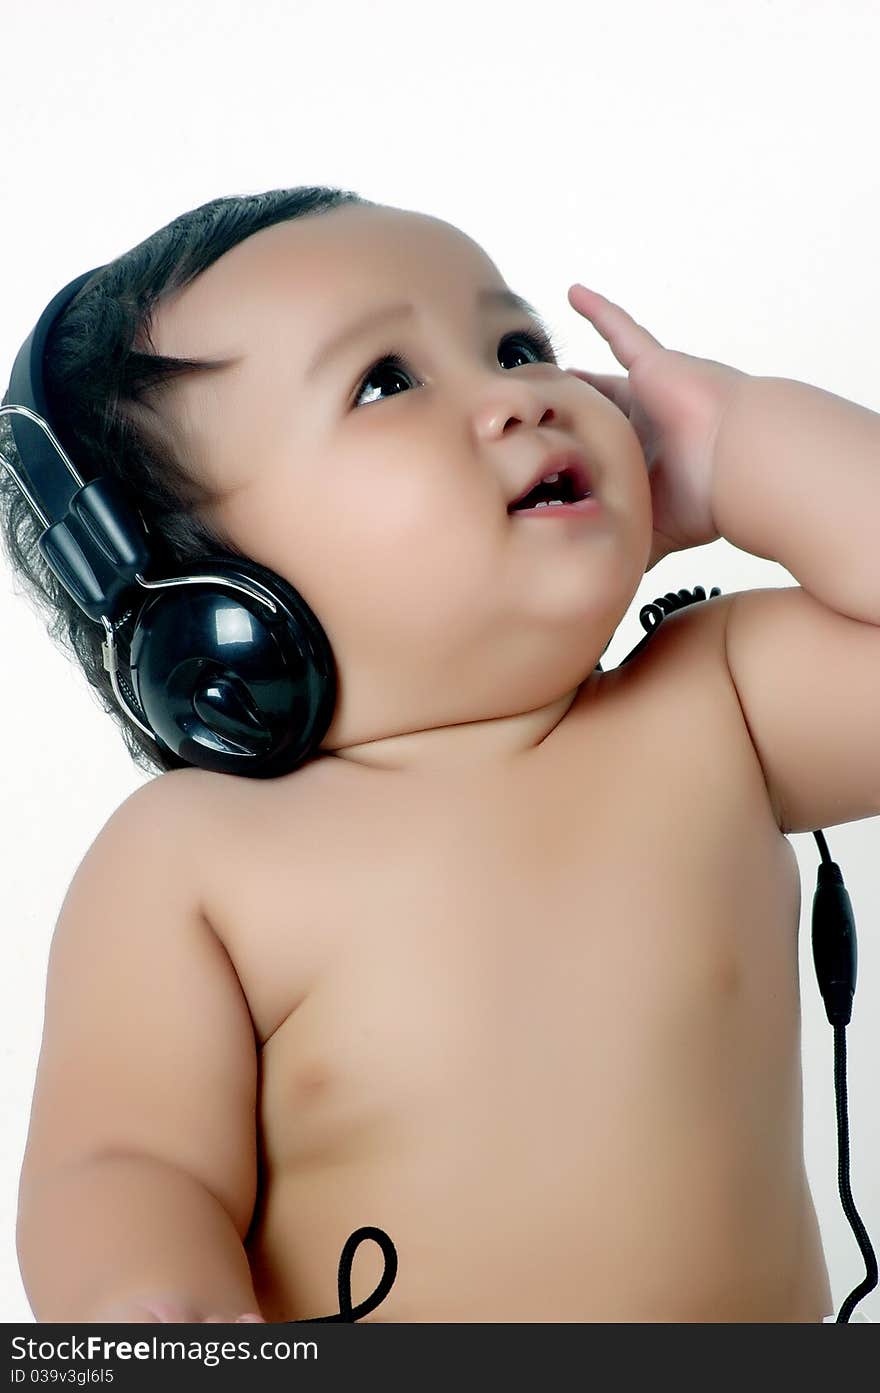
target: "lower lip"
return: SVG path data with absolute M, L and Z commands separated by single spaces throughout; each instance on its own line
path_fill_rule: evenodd
M 599 512 L 601 507 L 599 499 L 595 495 L 591 495 L 575 502 L 567 504 L 516 510 L 510 513 L 510 517 L 525 518 L 537 517 L 570 516 L 577 514 L 590 515 Z

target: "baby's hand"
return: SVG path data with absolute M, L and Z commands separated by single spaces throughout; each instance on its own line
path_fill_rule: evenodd
M 720 536 L 711 509 L 714 464 L 714 443 L 721 419 L 735 392 L 749 375 L 726 364 L 667 349 L 621 307 L 600 294 L 576 284 L 569 288 L 569 303 L 595 327 L 629 375 L 625 377 L 568 370 L 606 396 L 627 416 L 643 450 L 651 489 L 653 517 L 653 541 L 648 570 L 665 554 L 711 543 Z
M 266 1323 L 264 1318 L 259 1313 L 246 1313 L 234 1318 L 233 1323 Z M 204 1323 L 229 1323 L 225 1317 L 212 1315 L 206 1318 Z
M 123 1302 L 103 1308 L 91 1323 L 267 1323 L 259 1313 L 249 1312 L 234 1318 L 215 1314 L 203 1316 L 193 1304 L 177 1300 L 142 1302 Z

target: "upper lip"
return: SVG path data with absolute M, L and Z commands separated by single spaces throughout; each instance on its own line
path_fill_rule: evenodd
M 508 512 L 548 475 L 557 472 L 561 474 L 568 472 L 575 481 L 576 489 L 579 496 L 593 491 L 593 482 L 590 468 L 583 453 L 578 448 L 564 448 L 551 452 L 541 463 L 525 485 L 508 503 Z

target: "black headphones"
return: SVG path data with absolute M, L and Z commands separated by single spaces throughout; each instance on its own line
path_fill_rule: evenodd
M 146 526 L 115 477 L 82 480 L 51 428 L 43 371 L 45 343 L 54 322 L 99 267 L 74 279 L 51 300 L 15 359 L 8 394 L 13 434 L 26 474 L 26 481 L 5 461 L 46 529 L 39 541 L 40 551 L 64 587 L 89 618 L 105 625 L 104 660 L 118 704 L 139 728 L 182 765 L 257 778 L 272 778 L 288 773 L 315 754 L 332 720 L 337 694 L 336 665 L 327 635 L 304 599 L 283 578 L 253 561 L 205 558 L 181 576 L 148 579 L 152 555 Z M 120 668 L 114 632 L 134 614 L 129 662 Z
M 15 358 L 6 406 L 25 477 L 0 455 L 46 529 L 37 543 L 51 570 L 89 618 L 105 625 L 104 660 L 118 704 L 131 720 L 179 764 L 263 779 L 287 774 L 316 754 L 336 709 L 337 671 L 329 640 L 314 612 L 287 581 L 252 560 L 204 559 L 182 576 L 146 579 L 151 560 L 147 527 L 116 478 L 105 476 L 84 483 L 51 428 L 43 371 L 44 351 L 50 328 L 79 290 L 102 266 L 74 279 L 51 300 Z M 857 965 L 855 925 L 848 893 L 821 831 L 814 832 L 821 856 L 813 905 L 813 956 L 826 1013 L 835 1031 L 835 1091 L 838 1103 L 839 1189 L 842 1203 L 866 1263 L 866 1277 L 846 1298 L 836 1320 L 846 1323 L 857 1302 L 878 1284 L 877 1260 L 850 1193 L 845 1074 L 845 1028 L 850 1020 Z M 322 1320 L 356 1320 L 381 1301 L 395 1278 L 397 1253 L 381 1229 L 364 1228 L 349 1236 L 339 1268 L 340 1314 Z M 355 1249 L 363 1237 L 372 1237 L 385 1249 L 386 1271 L 375 1293 L 353 1313 L 344 1291 Z M 639 611 L 646 635 L 622 661 L 621 667 L 638 653 L 669 611 L 707 598 L 700 586 L 663 595 Z M 135 614 L 128 662 L 120 672 L 114 631 Z

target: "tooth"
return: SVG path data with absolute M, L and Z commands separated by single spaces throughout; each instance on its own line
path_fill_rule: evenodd
M 545 476 L 542 482 L 548 483 L 552 483 L 557 481 L 560 476 L 558 472 Z

